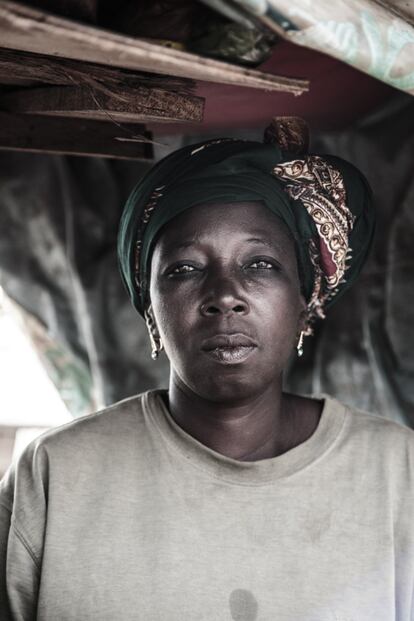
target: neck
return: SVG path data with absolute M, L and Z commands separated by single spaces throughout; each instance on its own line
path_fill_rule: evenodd
M 253 461 L 274 457 L 283 453 L 304 441 L 314 432 L 318 423 L 321 408 L 320 404 L 315 408 L 317 402 L 284 394 L 282 390 L 281 382 L 270 386 L 259 395 L 237 402 L 223 402 L 209 401 L 197 395 L 172 375 L 168 395 L 170 413 L 177 424 L 185 431 L 204 445 L 226 456 L 243 461 Z

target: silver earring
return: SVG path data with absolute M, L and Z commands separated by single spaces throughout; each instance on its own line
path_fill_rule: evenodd
M 300 334 L 298 342 L 296 348 L 298 357 L 300 357 L 302 356 L 304 352 L 303 347 L 304 335 L 305 337 L 304 331 L 301 331 Z
M 161 340 L 160 341 L 160 347 L 154 346 L 153 344 L 152 348 L 151 357 L 154 361 L 157 360 L 158 357 L 160 352 L 162 351 L 163 347 Z
M 153 319 L 151 306 L 150 305 L 144 313 L 145 320 L 146 322 L 152 349 L 151 353 L 151 357 L 154 361 L 158 358 L 159 354 L 163 349 L 163 345 L 161 337 L 159 335 L 155 336 L 155 330 L 156 328 L 154 319 Z

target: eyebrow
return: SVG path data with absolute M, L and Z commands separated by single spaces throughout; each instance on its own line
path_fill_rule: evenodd
M 169 251 L 173 249 L 179 249 L 193 247 L 191 246 L 197 245 L 198 242 L 195 240 L 187 240 L 189 241 L 184 241 L 177 243 L 171 244 L 167 246 L 167 250 Z
M 244 241 L 247 243 L 253 243 L 265 245 L 272 248 L 276 247 L 279 248 L 279 244 L 276 243 L 271 241 L 267 238 L 249 238 Z
M 283 254 L 286 254 L 286 248 L 275 240 L 271 240 L 268 236 L 264 237 L 251 237 L 245 240 L 246 243 L 249 243 L 263 245 L 267 247 L 272 250 L 275 250 Z

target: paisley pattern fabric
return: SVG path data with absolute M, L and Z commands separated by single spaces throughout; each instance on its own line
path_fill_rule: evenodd
M 305 207 L 316 226 L 319 236 L 319 240 L 311 240 L 309 249 L 310 257 L 315 269 L 315 284 L 308 306 L 309 315 L 323 317 L 323 308 L 327 300 L 333 297 L 338 290 L 338 286 L 344 278 L 350 260 L 352 256 L 349 244 L 349 237 L 356 219 L 348 207 L 344 180 L 340 172 L 319 156 L 308 156 L 303 159 L 297 159 L 277 165 L 273 170 L 273 174 L 278 178 L 287 182 L 285 190 L 294 201 L 300 200 Z M 325 279 L 325 291 L 321 285 L 322 274 Z

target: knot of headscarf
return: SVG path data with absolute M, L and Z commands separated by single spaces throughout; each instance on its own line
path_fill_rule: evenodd
M 151 255 L 157 236 L 166 223 L 183 211 L 197 205 L 222 204 L 247 201 L 261 201 L 286 224 L 294 240 L 303 293 L 308 305 L 308 333 L 314 320 L 325 316 L 325 309 L 351 285 L 359 273 L 366 258 L 372 241 L 374 226 L 374 217 L 371 191 L 365 178 L 354 166 L 339 158 L 327 155 L 306 154 L 307 142 L 306 126 L 299 118 L 275 119 L 264 135 L 267 144 L 228 138 L 212 140 L 179 149 L 156 164 L 138 183 L 127 201 L 121 220 L 118 241 L 118 255 L 122 278 L 136 309 L 143 315 L 148 301 L 148 289 Z

